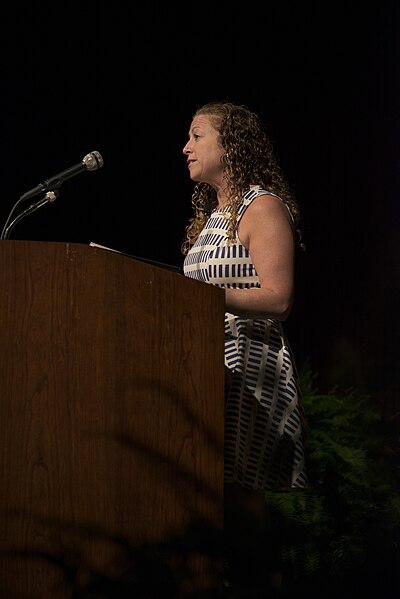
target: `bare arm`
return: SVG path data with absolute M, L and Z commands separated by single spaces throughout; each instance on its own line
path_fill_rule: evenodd
M 294 289 L 294 263 L 295 245 L 293 232 L 288 211 L 281 201 L 274 197 L 264 195 L 256 198 L 246 210 L 240 222 L 238 232 L 239 238 L 243 244 L 249 251 L 260 281 L 261 288 L 243 289 L 225 289 L 226 310 L 233 314 L 250 318 L 272 318 L 284 321 L 290 313 Z

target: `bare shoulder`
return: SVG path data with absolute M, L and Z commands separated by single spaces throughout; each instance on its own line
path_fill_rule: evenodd
M 288 209 L 280 198 L 266 194 L 263 194 L 254 199 L 246 209 L 239 224 L 238 231 L 239 238 L 248 249 L 250 236 L 257 234 L 261 235 L 265 239 L 268 237 L 276 235 L 292 235 L 292 221 Z
M 247 221 L 274 221 L 283 219 L 285 221 L 291 223 L 291 219 L 289 211 L 287 207 L 281 199 L 276 196 L 267 194 L 263 194 L 256 197 L 247 208 L 244 213 L 242 219 L 244 223 Z

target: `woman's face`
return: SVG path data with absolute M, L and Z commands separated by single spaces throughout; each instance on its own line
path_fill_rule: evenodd
M 218 131 L 211 124 L 209 116 L 205 115 L 197 115 L 192 121 L 189 133 L 189 140 L 183 149 L 183 153 L 187 156 L 187 162 L 191 179 L 194 181 L 207 183 L 217 189 L 222 185 L 223 173 L 223 165 L 220 158 L 226 153 L 218 141 Z

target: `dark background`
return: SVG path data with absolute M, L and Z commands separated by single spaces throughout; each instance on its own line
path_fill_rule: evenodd
M 398 3 L 278 2 L 192 3 L 180 7 L 148 2 L 145 6 L 113 2 L 104 7 L 91 3 L 64 6 L 36 4 L 3 12 L 1 44 L 1 151 L 2 179 L 1 227 L 18 198 L 37 184 L 80 161 L 89 151 L 98 150 L 105 161 L 100 171 L 84 173 L 62 184 L 59 197 L 16 225 L 9 238 L 87 243 L 92 241 L 142 257 L 181 266 L 180 246 L 189 215 L 192 186 L 182 153 L 194 109 L 209 100 L 228 100 L 245 104 L 260 114 L 272 139 L 282 167 L 299 202 L 307 251 L 298 257 L 296 302 L 286 328 L 300 366 L 308 360 L 317 375 L 320 390 L 355 387 L 377 399 L 389 422 L 398 427 L 399 398 L 398 251 L 399 202 L 399 106 L 400 14 Z

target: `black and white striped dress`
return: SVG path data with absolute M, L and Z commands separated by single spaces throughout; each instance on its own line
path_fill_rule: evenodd
M 248 319 L 225 313 L 225 365 L 229 370 L 231 380 L 225 406 L 225 482 L 237 482 L 248 488 L 281 491 L 307 488 L 304 417 L 300 391 L 294 359 L 280 321 Z M 235 244 L 227 245 L 228 214 L 226 209 L 217 209 L 211 215 L 196 242 L 187 255 L 184 262 L 184 275 L 224 288 L 246 288 L 259 287 L 260 283 L 249 253 L 237 238 Z M 238 215 L 238 222 L 251 202 L 260 195 L 274 195 L 256 185 L 245 194 Z

